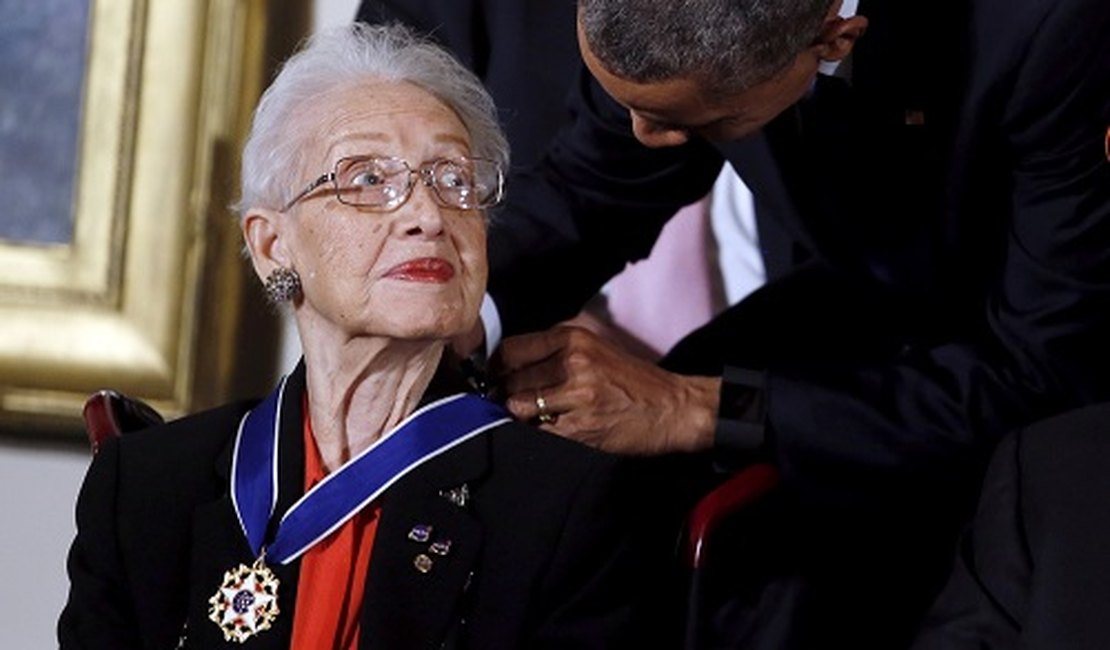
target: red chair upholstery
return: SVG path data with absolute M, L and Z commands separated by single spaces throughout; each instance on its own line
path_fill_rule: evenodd
M 163 423 L 164 419 L 157 411 L 142 401 L 111 390 L 101 390 L 88 397 L 83 408 L 83 417 L 92 452 L 96 452 L 102 442 L 128 432 L 138 430 Z
M 728 520 L 736 521 L 744 512 L 765 501 L 779 483 L 779 472 L 770 463 L 756 463 L 742 469 L 700 499 L 688 515 L 684 564 L 688 576 L 687 611 L 685 629 L 685 647 L 691 649 L 706 647 L 704 640 L 716 602 L 715 590 L 712 581 L 715 563 L 720 565 L 722 560 L 736 549 L 722 547 L 723 542 L 717 534 Z
M 693 570 L 703 569 L 709 562 L 712 535 L 724 521 L 745 508 L 759 501 L 779 484 L 779 476 L 775 467 L 767 463 L 758 463 L 747 467 L 735 474 L 722 484 L 700 499 L 691 512 L 687 522 L 688 529 L 686 555 L 686 565 Z

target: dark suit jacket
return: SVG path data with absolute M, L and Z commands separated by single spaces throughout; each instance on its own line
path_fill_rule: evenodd
M 863 2 L 859 12 L 872 20 L 851 59 L 851 83 L 822 76 L 810 96 L 753 137 L 716 146 L 699 140 L 677 148 L 648 150 L 633 140 L 626 112 L 584 75 L 573 105 L 576 122 L 556 139 L 542 167 L 510 179 L 508 208 L 490 227 L 491 292 L 498 305 L 507 335 L 548 326 L 574 314 L 602 283 L 631 260 L 646 256 L 661 227 L 677 208 L 705 194 L 725 159 L 755 192 L 764 256 L 772 279 L 766 288 L 692 337 L 673 367 L 707 375 L 731 367 L 766 370 L 767 444 L 789 484 L 820 508 L 865 514 L 937 502 L 936 493 L 973 479 L 995 441 L 1016 426 L 1077 405 L 1110 398 L 1110 347 L 1101 344 L 1110 324 L 1110 171 L 1102 145 L 1110 117 L 1110 4 L 1102 0 L 958 0 L 937 14 L 935 2 Z
M 515 648 L 624 647 L 634 645 L 633 635 L 653 629 L 637 616 L 645 570 L 658 574 L 667 563 L 651 551 L 669 552 L 670 537 L 644 534 L 644 496 L 616 458 L 512 422 L 463 443 L 414 470 L 384 493 L 363 605 L 360 648 Z M 207 617 L 208 601 L 228 569 L 253 560 L 231 505 L 229 494 L 230 450 L 240 418 L 252 404 L 230 405 L 119 439 L 102 447 L 93 461 L 77 506 L 78 533 L 69 558 L 71 591 L 58 628 L 62 648 L 173 648 L 187 621 L 188 648 L 235 647 Z M 302 367 L 291 376 L 282 408 L 278 505 L 272 523 L 303 493 Z M 274 627 L 249 640 L 242 648 L 288 648 L 296 599 L 299 560 L 287 565 L 272 567 L 281 581 L 279 615 Z M 415 524 L 432 524 L 436 537 L 453 541 L 448 556 L 436 558 L 427 575 L 414 569 L 413 558 L 426 548 L 406 537 Z M 465 508 L 454 505 L 439 491 L 467 484 L 471 497 Z M 665 518 L 659 511 L 653 524 L 659 532 Z
M 1110 647 L 1110 517 L 1110 403 L 1066 413 L 1006 437 L 997 450 L 984 483 L 977 516 L 962 541 L 956 565 L 949 584 L 937 602 L 914 650 L 939 650 L 1033 648 L 1056 650 Z

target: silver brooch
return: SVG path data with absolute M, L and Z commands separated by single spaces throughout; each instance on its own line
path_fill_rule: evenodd
M 465 507 L 470 499 L 468 484 L 463 484 L 457 487 L 441 490 L 439 494 L 458 507 Z

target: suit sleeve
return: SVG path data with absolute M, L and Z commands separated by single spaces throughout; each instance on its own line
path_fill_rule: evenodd
M 1056 3 L 1038 28 L 1013 83 L 1012 97 L 1002 114 L 1003 132 L 1015 160 L 1011 181 L 1013 217 L 1008 239 L 1003 280 L 988 312 L 992 329 L 1036 387 L 1055 395 L 1073 395 L 1081 404 L 1104 399 L 1110 394 L 1105 369 L 1110 360 L 1110 348 L 1102 344 L 1110 325 L 1110 247 L 1105 246 L 1110 229 L 1110 162 L 1105 140 L 1110 131 L 1110 5 L 1094 0 Z
M 137 635 L 138 625 L 128 596 L 126 571 L 120 557 L 116 534 L 116 496 L 119 460 L 119 447 L 116 441 L 110 441 L 100 448 L 91 465 L 81 490 L 76 507 L 77 534 L 70 551 L 67 565 L 70 583 L 68 599 L 59 621 L 58 630 L 60 648 L 67 650 L 113 648 L 124 650 L 142 646 Z
M 720 154 L 703 141 L 667 149 L 646 149 L 634 139 L 626 111 L 609 97 L 582 68 L 569 98 L 571 122 L 557 134 L 541 164 L 509 177 L 506 204 L 491 215 L 489 252 L 491 269 L 489 291 L 497 303 L 506 335 L 546 328 L 576 314 L 606 281 L 621 271 L 627 263 L 646 257 L 665 223 L 678 209 L 705 196 L 723 164 Z

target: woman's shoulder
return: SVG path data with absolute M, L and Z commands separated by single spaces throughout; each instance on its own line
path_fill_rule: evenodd
M 490 471 L 487 477 L 487 488 L 515 496 L 516 501 L 522 493 L 535 503 L 543 502 L 552 507 L 557 503 L 599 503 L 655 500 L 651 495 L 670 489 L 681 473 L 672 473 L 663 460 L 611 454 L 523 423 L 511 422 L 500 426 L 490 432 Z
M 152 486 L 163 484 L 186 484 L 198 479 L 210 477 L 215 463 L 228 450 L 242 417 L 256 401 L 242 401 L 183 416 L 149 428 L 125 433 L 117 439 L 108 441 L 97 455 L 108 453 L 114 455 L 119 469 L 121 482 L 125 484 L 136 482 Z
M 633 464 L 633 459 L 603 452 L 579 442 L 554 434 L 524 423 L 513 421 L 495 428 L 489 436 L 493 463 L 499 471 L 505 471 L 505 464 L 510 464 L 520 472 L 533 476 L 538 474 L 548 476 L 560 483 L 579 482 L 585 475 L 616 473 Z
M 91 513 L 112 512 L 113 527 L 120 531 L 110 533 L 121 537 L 135 535 L 147 539 L 144 543 L 174 546 L 176 537 L 188 535 L 188 526 L 195 509 L 202 504 L 213 502 L 226 493 L 231 444 L 241 415 L 249 409 L 251 402 L 229 405 L 179 418 L 157 426 L 126 433 L 101 445 L 86 476 L 78 503 L 78 520 L 88 519 Z M 153 531 L 157 530 L 160 543 L 151 542 Z
M 207 445 L 225 443 L 235 432 L 242 417 L 258 401 L 248 400 L 228 404 L 207 410 L 185 415 L 145 429 L 124 433 L 120 438 L 119 445 L 129 453 L 175 453 L 188 449 L 202 448 Z

